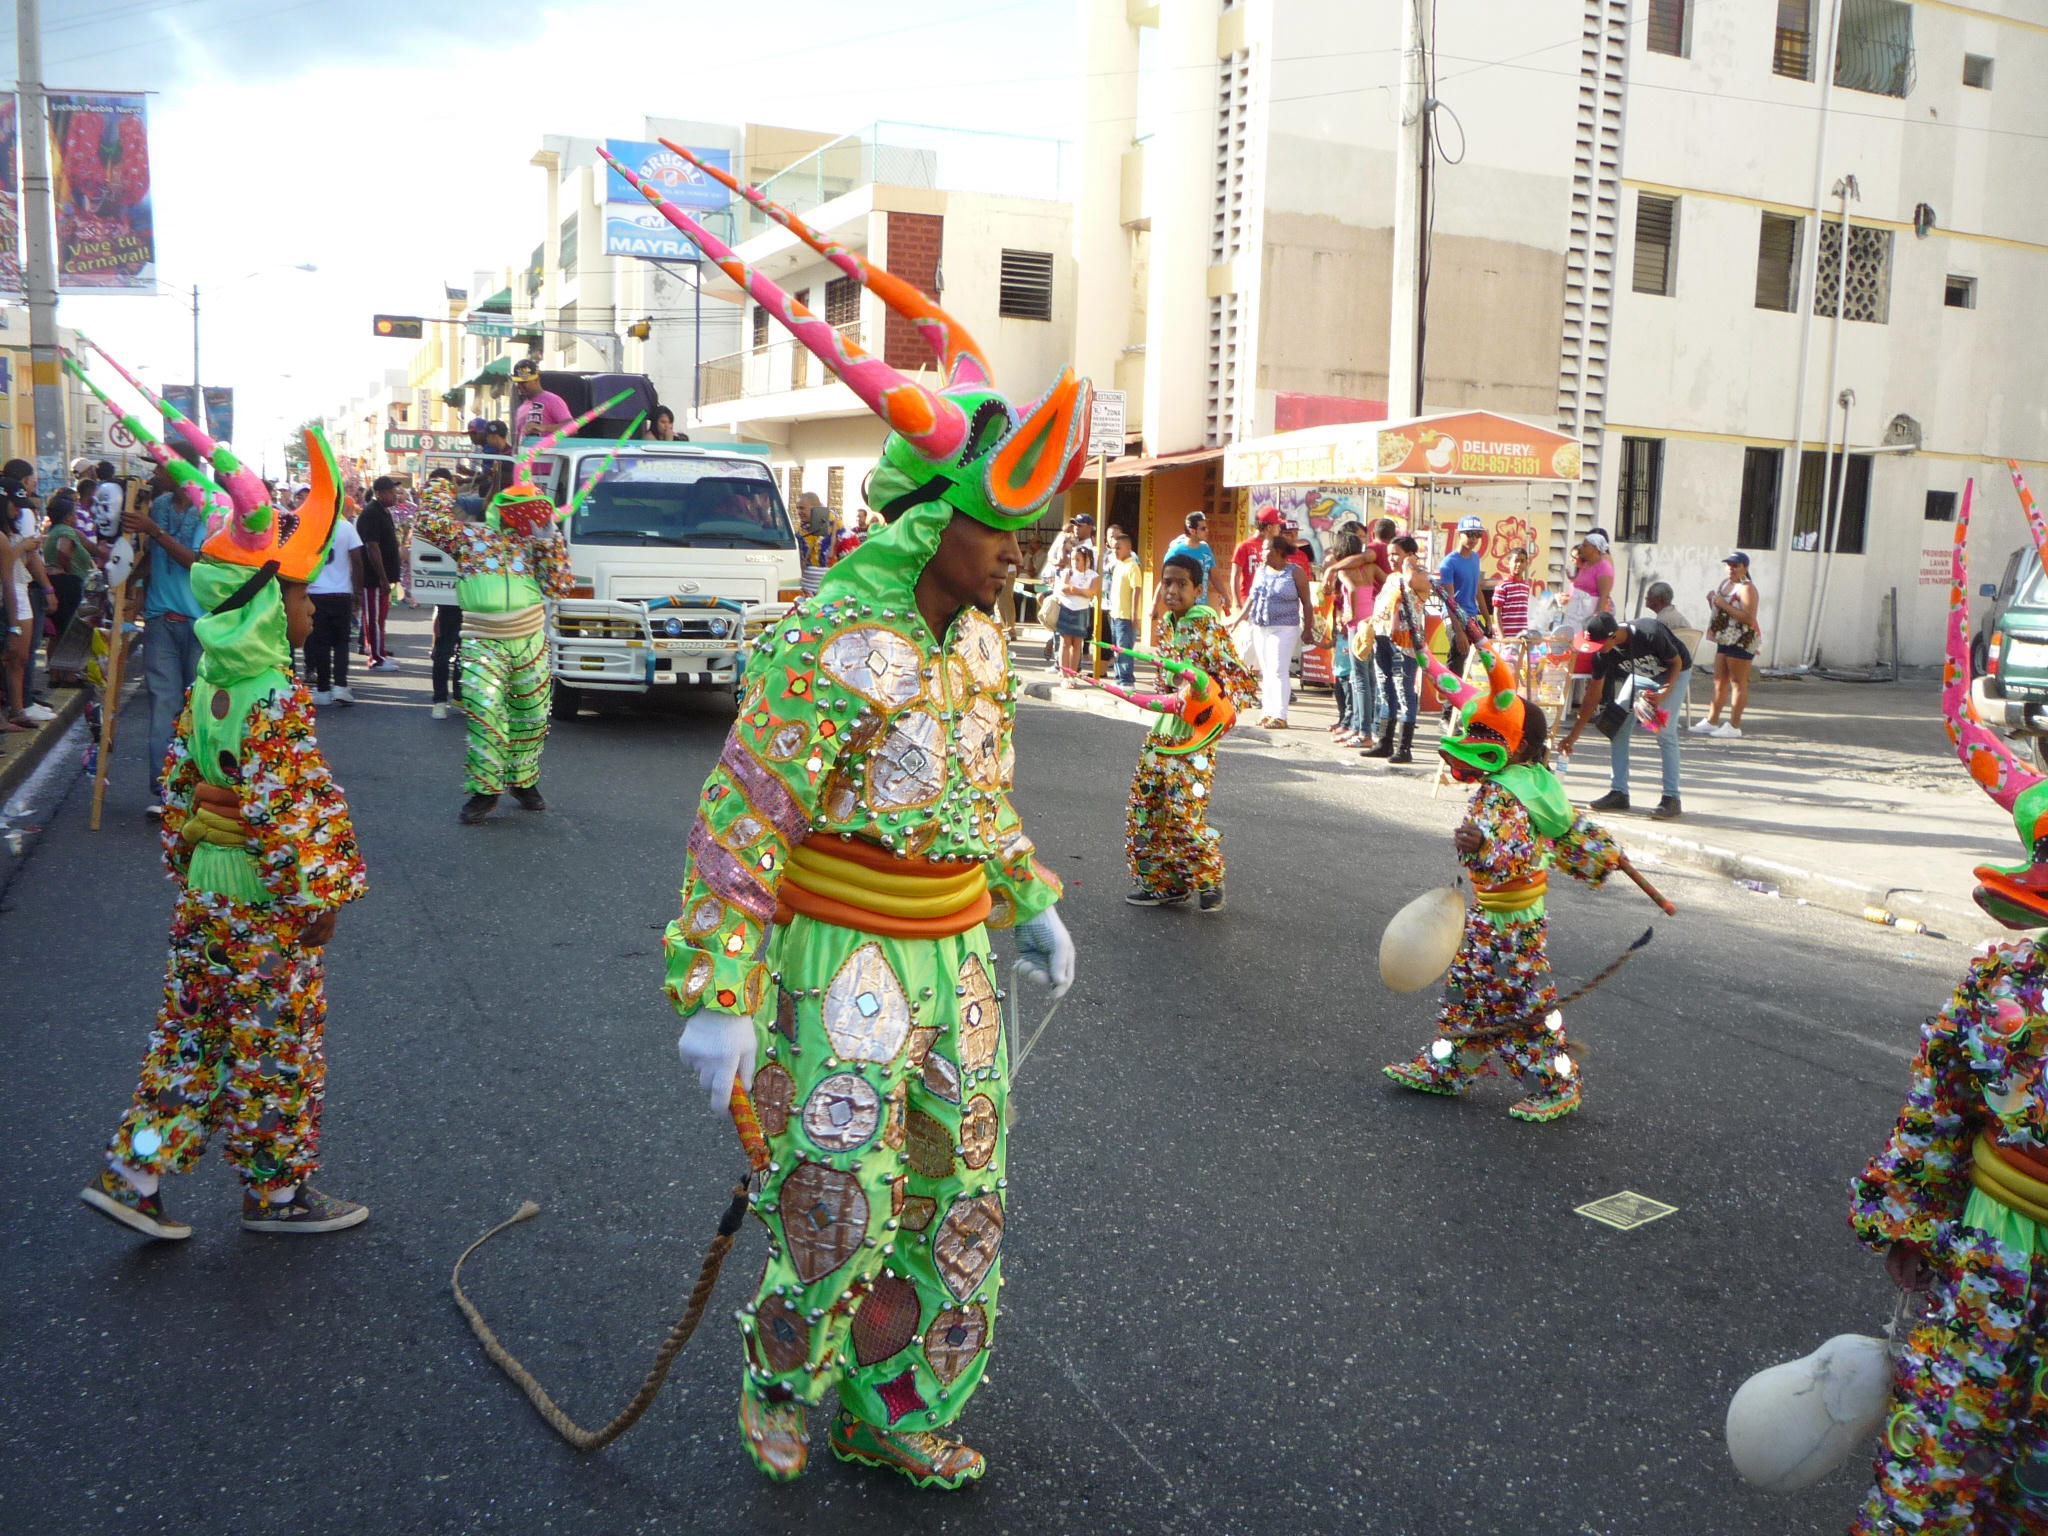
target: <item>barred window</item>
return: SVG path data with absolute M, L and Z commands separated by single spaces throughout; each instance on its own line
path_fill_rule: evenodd
M 1873 456 L 1866 454 L 1832 455 L 1833 472 L 1840 482 L 1838 487 L 1829 485 L 1828 456 L 1816 450 L 1802 453 L 1792 547 L 1812 551 L 1830 547 L 1843 554 L 1862 554 L 1864 549 Z M 1823 515 L 1833 513 L 1828 499 L 1838 489 L 1840 498 L 1840 520 L 1831 540 L 1822 541 Z
M 1798 277 L 1801 219 L 1766 211 L 1761 215 L 1760 238 L 1754 304 L 1759 308 L 1788 312 L 1794 308 L 1795 290 Z
M 1844 316 L 1847 320 L 1883 324 L 1888 322 L 1889 288 L 1893 235 L 1891 230 L 1851 224 L 1849 228 L 1849 264 L 1844 295 Z M 1821 317 L 1833 317 L 1841 260 L 1841 222 L 1823 220 L 1814 297 L 1814 312 Z
M 1054 257 L 1052 253 L 1004 248 L 1000 253 L 999 315 L 1048 322 L 1052 319 Z
M 1689 6 L 1686 0 L 1650 0 L 1646 44 L 1650 52 L 1681 56 L 1686 56 L 1686 27 Z
M 1772 68 L 1776 74 L 1803 81 L 1812 80 L 1812 25 L 1811 0 L 1778 0 Z
M 1736 546 L 1745 549 L 1768 549 L 1775 546 L 1777 512 L 1783 463 L 1783 449 L 1748 447 L 1744 457 Z
M 861 286 L 858 278 L 842 277 L 828 281 L 825 292 L 825 322 L 834 327 L 857 322 L 859 318 Z
M 1622 475 L 1616 509 L 1615 538 L 1623 542 L 1652 542 L 1656 540 L 1661 498 L 1661 477 L 1664 443 L 1662 439 L 1625 437 L 1622 441 Z
M 1673 243 L 1676 221 L 1677 200 L 1639 192 L 1637 203 L 1634 255 L 1633 292 L 1669 296 L 1673 291 Z
M 751 344 L 754 349 L 764 348 L 768 343 L 770 317 L 766 308 L 756 305 L 751 312 Z

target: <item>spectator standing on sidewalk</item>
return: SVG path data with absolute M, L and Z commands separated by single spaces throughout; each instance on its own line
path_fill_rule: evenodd
M 373 482 L 370 498 L 355 521 L 355 530 L 362 543 L 364 569 L 362 621 L 370 671 L 397 670 L 399 664 L 388 652 L 388 621 L 392 592 L 401 570 L 396 521 L 392 510 L 400 501 L 399 483 L 391 476 L 380 476 Z
M 0 469 L 0 512 L 8 545 L 11 628 L 4 649 L 8 719 L 16 728 L 40 725 L 55 717 L 53 711 L 33 698 L 32 686 L 34 649 L 44 611 L 55 601 L 40 554 L 40 503 L 35 494 L 35 471 L 25 460 L 14 459 Z
M 1291 672 L 1296 641 L 1306 633 L 1313 644 L 1313 595 L 1307 571 L 1296 560 L 1293 540 L 1284 528 L 1275 524 L 1267 527 L 1264 556 L 1246 592 L 1244 614 L 1250 624 L 1254 664 L 1261 676 L 1262 728 L 1287 730 L 1291 690 Z
M 80 532 L 75 523 L 82 510 L 71 492 L 61 492 L 51 498 L 47 509 L 50 525 L 40 552 L 54 593 L 51 620 L 54 627 L 47 644 L 46 669 L 51 668 L 66 629 L 81 603 L 86 580 L 92 575 L 96 560 L 105 558 L 106 548 Z
M 1664 723 L 1656 732 L 1662 767 L 1662 797 L 1651 818 L 1668 821 L 1681 815 L 1679 705 L 1691 656 L 1683 644 L 1657 617 L 1641 617 L 1621 625 L 1611 613 L 1597 613 L 1587 622 L 1582 649 L 1593 656 L 1593 673 L 1579 712 L 1559 749 L 1569 754 L 1588 725 L 1614 697 L 1610 707 L 1621 715 L 1611 736 L 1611 790 L 1588 807 L 1599 812 L 1629 809 L 1629 752 L 1640 708 L 1669 711 Z
M 1252 530 L 1249 535 L 1235 546 L 1230 557 L 1230 594 L 1236 605 L 1241 607 L 1246 603 L 1258 569 L 1264 563 L 1268 534 L 1283 527 L 1283 516 L 1277 507 L 1265 506 L 1255 511 Z
M 1412 764 L 1412 743 L 1418 708 L 1415 653 L 1426 630 L 1423 604 L 1430 592 L 1430 580 L 1415 537 L 1401 534 L 1392 540 L 1387 553 L 1394 570 L 1379 590 L 1370 623 L 1373 634 L 1373 655 L 1379 735 L 1373 746 L 1360 753 L 1362 757 L 1386 759 L 1393 764 Z M 1397 723 L 1400 731 L 1398 746 L 1394 740 Z
M 1182 532 L 1171 542 L 1162 558 L 1169 559 L 1178 554 L 1184 554 L 1197 561 L 1202 573 L 1196 602 L 1221 615 L 1228 615 L 1232 609 L 1230 581 L 1216 578 L 1216 552 L 1208 541 L 1207 515 L 1198 510 L 1187 513 Z M 1163 633 L 1164 595 L 1156 590 L 1150 617 L 1150 631 L 1155 639 Z
M 360 605 L 367 572 L 362 538 L 354 525 L 344 517 L 337 517 L 324 563 L 307 587 L 313 610 L 312 629 L 303 646 L 314 705 L 351 705 L 355 702 L 347 681 L 352 620 Z
M 1760 593 L 1750 578 L 1750 558 L 1739 550 L 1723 558 L 1727 573 L 1723 582 L 1706 596 L 1713 613 L 1705 637 L 1716 645 L 1713 694 L 1709 717 L 1693 726 L 1695 733 L 1736 740 L 1742 736 L 1741 723 L 1748 699 L 1751 671 L 1760 637 Z M 1724 707 L 1729 717 L 1723 722 Z
M 1129 530 L 1117 525 L 1111 531 L 1113 557 L 1108 574 L 1110 584 L 1107 601 L 1112 643 L 1125 651 L 1138 645 L 1138 621 L 1143 569 L 1134 552 L 1134 542 Z M 1129 655 L 1117 654 L 1113 662 L 1114 681 L 1126 688 L 1136 687 L 1135 662 Z
M 1518 640 L 1528 629 L 1529 613 L 1535 589 L 1530 580 L 1531 552 L 1525 547 L 1518 547 L 1509 553 L 1506 562 L 1506 575 L 1495 587 L 1492 600 L 1494 635 L 1504 642 Z
M 1087 644 L 1092 626 L 1095 599 L 1101 588 L 1101 576 L 1094 568 L 1092 547 L 1077 541 L 1067 555 L 1067 563 L 1054 578 L 1058 609 L 1055 632 L 1059 642 L 1059 666 L 1064 673 L 1079 673 L 1087 655 Z M 1069 676 L 1068 687 L 1083 686 Z
M 205 513 L 160 468 L 150 483 L 156 493 L 147 512 L 126 513 L 122 528 L 147 551 L 146 594 L 143 606 L 143 679 L 150 703 L 147 751 L 151 794 L 148 815 L 161 816 L 163 766 L 178 718 L 197 673 L 200 649 L 191 625 L 202 614 L 191 588 L 189 573 L 205 534 Z

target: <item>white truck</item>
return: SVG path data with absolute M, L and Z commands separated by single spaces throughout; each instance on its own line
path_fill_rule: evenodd
M 783 616 L 802 595 L 799 542 L 759 445 L 638 440 L 622 444 L 571 438 L 534 460 L 531 476 L 563 507 L 615 456 L 594 489 L 562 526 L 570 557 L 572 596 L 547 605 L 555 716 L 569 719 L 596 694 L 643 694 L 662 686 L 711 687 L 737 694 L 751 640 Z M 421 602 L 454 603 L 454 562 L 432 545 L 413 539 L 411 592 Z

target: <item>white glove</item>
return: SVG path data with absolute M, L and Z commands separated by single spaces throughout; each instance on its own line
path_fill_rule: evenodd
M 1072 985 L 1075 974 L 1075 949 L 1069 933 L 1054 907 L 1049 907 L 1015 928 L 1020 967 L 1037 984 L 1051 987 L 1055 998 L 1062 998 Z
M 749 1018 L 702 1010 L 688 1017 L 677 1045 L 683 1064 L 697 1075 L 701 1086 L 707 1090 L 713 1113 L 725 1112 L 735 1079 L 750 1083 L 755 1073 L 756 1039 L 753 1023 Z

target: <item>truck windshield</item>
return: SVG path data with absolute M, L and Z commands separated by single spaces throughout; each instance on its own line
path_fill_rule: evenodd
M 655 545 L 696 548 L 796 548 L 795 537 L 774 482 L 764 465 L 746 460 L 621 453 L 575 513 L 568 533 L 572 544 Z M 603 459 L 594 455 L 584 460 L 577 471 L 578 485 L 587 485 Z

